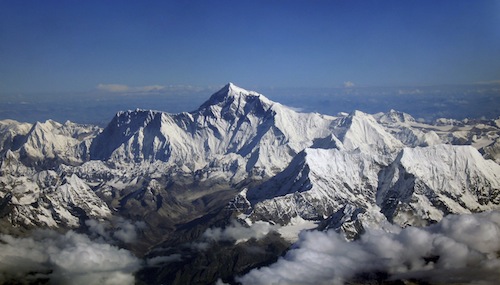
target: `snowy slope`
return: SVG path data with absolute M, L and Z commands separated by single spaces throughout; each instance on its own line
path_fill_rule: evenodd
M 484 147 L 482 149 L 484 153 L 485 158 L 491 159 L 500 164 L 500 138 L 496 138 L 495 141 Z
M 93 139 L 99 130 L 96 126 L 92 126 L 75 124 L 68 121 L 64 124 L 49 120 L 43 123 L 38 122 L 33 125 L 30 130 L 22 139 L 22 145 L 16 152 L 23 163 L 28 166 L 35 166 L 48 167 L 55 166 L 61 163 L 72 165 L 77 165 L 82 163 L 87 160 L 88 148 L 90 144 L 90 140 Z
M 381 172 L 377 197 L 377 203 L 385 215 L 389 220 L 401 225 L 420 225 L 441 220 L 443 216 L 452 213 L 463 213 L 478 212 L 493 209 L 499 209 L 500 199 L 500 166 L 492 161 L 484 159 L 478 151 L 470 146 L 437 145 L 429 147 L 405 148 L 391 165 Z
M 6 219 L 13 225 L 25 227 L 68 227 L 72 228 L 80 226 L 80 219 L 96 218 L 98 219 L 110 216 L 111 212 L 108 207 L 92 190 L 85 182 L 75 175 L 66 177 L 51 170 L 46 170 L 28 173 L 27 171 L 6 173 L 9 169 L 18 170 L 13 166 L 20 164 L 12 155 L 9 160 L 3 160 L 2 165 L 3 174 L 0 178 L 0 205 L 1 219 Z
M 403 147 L 403 144 L 392 135 L 384 129 L 381 125 L 377 123 L 374 117 L 368 114 L 358 111 L 354 111 L 346 117 L 342 118 L 338 123 L 333 133 L 343 144 L 337 148 L 348 151 L 358 149 L 363 153 L 372 155 L 375 159 L 381 163 L 387 163 L 391 161 L 393 156 Z
M 433 145 L 443 143 L 442 139 L 438 136 L 431 126 L 427 128 L 421 127 L 425 124 L 417 123 L 416 121 L 411 115 L 393 110 L 386 113 L 379 113 L 374 115 L 378 122 L 389 132 L 406 146 L 412 147 Z
M 28 123 L 23 123 L 12 120 L 2 120 L 0 123 L 0 155 L 3 154 L 9 150 L 14 149 L 18 149 L 24 140 L 24 136 L 29 132 L 33 125 Z
M 369 156 L 358 151 L 340 151 L 336 149 L 306 149 L 295 157 L 291 164 L 282 172 L 260 186 L 246 191 L 246 198 L 250 203 L 252 208 L 251 217 L 255 219 L 263 219 L 286 224 L 293 218 L 297 216 L 305 219 L 319 220 L 334 213 L 347 204 L 355 205 L 359 207 L 368 208 L 375 203 L 375 195 L 377 184 L 377 176 L 380 166 Z
M 364 227 L 391 228 L 390 222 L 403 226 L 409 225 L 420 226 L 439 221 L 448 214 L 458 214 L 500 209 L 500 166 L 492 161 L 484 159 L 476 149 L 471 146 L 438 145 L 427 147 L 404 148 L 389 166 L 377 163 L 374 155 L 362 153 L 359 149 L 352 151 L 342 151 L 335 149 L 307 149 L 297 155 L 286 169 L 258 187 L 244 190 L 234 200 L 231 206 L 238 209 L 254 220 L 263 220 L 287 225 L 292 224 L 295 217 L 316 221 L 323 221 L 321 227 L 326 229 L 331 228 L 344 232 L 348 237 L 353 237 L 364 231 Z

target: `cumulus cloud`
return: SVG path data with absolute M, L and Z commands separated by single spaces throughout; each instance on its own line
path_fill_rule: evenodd
M 347 81 L 343 83 L 345 89 L 346 88 L 351 88 L 355 86 L 355 85 L 354 83 L 350 81 Z
M 383 272 L 393 280 L 414 278 L 433 283 L 494 284 L 500 279 L 500 212 L 490 212 L 472 215 L 451 215 L 444 218 L 440 223 L 424 228 L 409 227 L 395 233 L 390 233 L 379 230 L 369 230 L 358 240 L 349 242 L 333 231 L 323 232 L 304 232 L 293 249 L 271 266 L 253 270 L 238 280 L 245 284 L 342 284 L 360 274 L 367 273 Z
M 90 234 L 94 237 L 101 237 L 105 239 L 106 240 L 110 240 L 111 238 L 108 231 L 110 226 L 109 222 L 105 221 L 100 221 L 92 219 L 90 219 L 85 221 L 85 223 L 89 230 Z
M 133 273 L 140 268 L 141 262 L 128 251 L 108 244 L 92 240 L 87 236 L 70 231 L 63 235 L 49 230 L 39 230 L 30 238 L 18 238 L 8 235 L 0 235 L 0 284 L 13 282 L 30 283 L 48 279 L 51 284 L 135 284 Z
M 224 228 L 209 228 L 203 233 L 201 237 L 201 241 L 195 242 L 190 245 L 193 248 L 200 250 L 207 250 L 210 246 L 210 242 L 214 242 L 225 241 L 237 243 L 244 242 L 248 240 L 253 238 L 258 239 L 262 238 L 272 231 L 276 231 L 279 227 L 262 221 L 258 221 L 250 225 L 244 225 L 239 222 L 235 220 L 231 220 L 231 224 Z
M 107 241 L 118 240 L 127 243 L 132 243 L 136 241 L 139 232 L 146 227 L 145 223 L 141 221 L 130 221 L 125 219 L 121 217 L 119 217 L 109 221 L 99 221 L 91 219 L 85 222 L 92 236 L 96 237 L 100 237 Z
M 116 220 L 114 224 L 114 228 L 113 237 L 117 239 L 126 243 L 131 243 L 136 241 L 138 234 L 138 232 L 146 227 L 145 223 L 141 221 L 137 221 L 133 222 L 120 217 Z
M 203 233 L 202 237 L 209 240 L 222 241 L 230 241 L 243 242 L 248 240 L 252 238 L 258 239 L 262 238 L 270 232 L 277 229 L 277 226 L 270 224 L 266 222 L 258 221 L 249 226 L 245 226 L 233 220 L 230 225 L 225 228 L 209 228 Z

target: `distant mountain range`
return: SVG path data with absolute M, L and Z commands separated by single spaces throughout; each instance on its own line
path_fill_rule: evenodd
M 137 274 L 138 279 L 149 284 L 211 283 L 217 281 L 234 282 L 236 275 L 246 273 L 252 268 L 271 263 L 298 239 L 298 232 L 303 229 L 331 230 L 344 234 L 347 239 L 357 239 L 369 228 L 388 230 L 393 227 L 426 226 L 437 223 L 449 214 L 467 214 L 500 209 L 500 120 L 464 120 L 438 119 L 432 124 L 419 122 L 409 115 L 392 110 L 386 113 L 368 114 L 358 111 L 333 116 L 300 112 L 229 83 L 193 112 L 174 114 L 149 110 L 120 111 L 103 130 L 97 126 L 49 121 L 32 124 L 8 120 L 0 121 L 0 225 L 3 233 L 15 236 L 30 236 L 35 229 L 46 228 L 64 232 L 71 229 L 91 235 L 93 229 L 89 221 L 96 221 L 107 230 L 120 230 L 121 219 L 141 224 L 135 241 L 122 239 L 121 246 L 148 260 L 158 260 L 167 255 L 179 257 L 177 261 L 146 265 Z M 238 230 L 253 229 L 267 225 L 265 234 L 227 246 L 206 241 L 218 229 L 217 239 L 230 236 Z M 226 254 L 227 260 L 214 261 L 206 252 L 207 244 L 212 244 L 213 252 Z M 240 247 L 261 248 L 262 253 L 243 259 Z M 201 260 L 210 261 L 212 265 L 200 266 Z

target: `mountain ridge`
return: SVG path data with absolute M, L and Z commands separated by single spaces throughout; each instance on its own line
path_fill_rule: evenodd
M 186 166 L 193 171 L 202 168 L 211 160 L 233 153 L 247 160 L 247 165 L 243 166 L 246 172 L 251 172 L 254 167 L 261 168 L 267 164 L 266 155 L 272 155 L 280 164 L 280 168 L 284 168 L 293 155 L 325 132 L 320 129 L 332 123 L 333 117 L 321 116 L 317 114 L 301 114 L 271 101 L 257 92 L 247 91 L 232 84 L 228 84 L 209 98 L 199 109 L 189 113 L 169 114 L 164 112 L 140 110 L 121 112 L 117 114 L 106 128 L 94 139 L 90 148 L 91 159 L 100 160 L 109 160 L 115 151 L 117 156 L 131 161 L 158 160 L 178 164 L 184 161 L 192 161 L 193 165 Z M 305 138 L 298 135 L 294 130 L 301 126 L 301 134 L 306 134 Z M 272 171 L 264 168 L 265 175 L 271 175 Z M 289 121 L 293 121 L 296 125 L 292 127 Z
M 0 120 L 0 226 L 9 233 L 28 234 L 36 228 L 89 231 L 94 229 L 87 223 L 110 227 L 113 223 L 123 224 L 122 219 L 141 225 L 138 242 L 121 244 L 139 254 L 154 258 L 166 248 L 175 248 L 190 259 L 200 253 L 196 250 L 211 245 L 206 240 L 207 233 L 229 235 L 241 227 L 250 231 L 265 224 L 274 234 L 265 236 L 268 242 L 282 245 L 297 239 L 301 229 L 336 230 L 349 239 L 357 239 L 366 229 L 373 228 L 387 231 L 406 226 L 421 226 L 437 222 L 447 215 L 495 210 L 500 209 L 500 166 L 493 159 L 497 156 L 500 128 L 495 121 L 440 121 L 434 124 L 421 123 L 407 114 L 393 110 L 372 115 L 359 111 L 331 116 L 314 113 L 302 113 L 276 102 L 254 91 L 248 91 L 230 83 L 213 94 L 197 110 L 175 114 L 159 111 L 138 109 L 118 112 L 103 129 L 93 126 L 51 121 L 31 124 Z M 174 281 L 163 280 L 160 273 L 157 283 Z M 170 270 L 165 262 L 159 270 Z M 188 265 L 182 270 L 198 270 Z M 196 244 L 185 250 L 185 244 Z
M 450 143 L 450 131 L 440 126 L 430 126 L 417 122 L 409 115 L 392 110 L 385 114 L 371 115 L 358 111 L 336 117 L 312 113 L 300 113 L 268 99 L 263 95 L 229 83 L 215 93 L 195 111 L 172 114 L 160 111 L 138 109 L 118 112 L 106 127 L 97 135 L 98 129 L 68 122 L 64 124 L 51 121 L 31 125 L 30 130 L 26 132 L 28 125 L 18 125 L 13 122 L 5 122 L 12 128 L 5 128 L 6 135 L 17 127 L 25 141 L 17 150 L 8 148 L 13 144 L 12 134 L 8 135 L 2 153 L 8 152 L 18 165 L 27 165 L 26 174 L 32 166 L 52 168 L 60 164 L 62 173 L 77 174 L 85 178 L 93 189 L 102 188 L 97 193 L 110 193 L 123 199 L 121 184 L 130 189 L 143 188 L 133 175 L 148 177 L 163 177 L 164 183 L 173 183 L 181 187 L 203 183 L 225 183 L 236 186 L 247 181 L 265 181 L 290 167 L 290 163 L 297 160 L 302 156 L 305 160 L 299 163 L 302 174 L 294 174 L 304 178 L 321 167 L 314 159 L 330 166 L 321 156 L 331 157 L 333 161 L 343 155 L 344 171 L 358 169 L 356 163 L 371 165 L 373 178 L 383 167 L 388 167 L 405 147 Z M 328 216 L 339 209 L 340 205 L 315 213 L 316 217 Z M 328 177 L 341 170 L 333 168 L 330 172 L 321 171 L 316 176 Z M 11 166 L 3 159 L 3 172 L 13 171 Z M 324 188 L 320 197 L 335 197 Z M 52 162 L 45 166 L 39 165 L 41 157 Z M 247 192 L 248 198 L 254 198 L 256 191 L 252 188 Z M 370 177 L 369 187 L 373 190 L 378 185 Z M 351 185 L 343 190 L 354 191 L 356 187 Z M 268 191 L 265 197 L 272 198 L 274 191 Z M 356 204 L 353 199 L 343 200 L 352 205 Z M 350 166 L 344 165 L 345 159 L 352 161 Z M 336 182 L 338 190 L 345 183 Z M 373 192 L 367 201 L 374 202 Z M 301 189 L 298 193 L 307 193 L 309 189 Z M 426 137 L 433 137 L 426 143 L 415 143 L 424 142 Z M 333 187 L 323 182 L 323 188 Z M 348 178 L 339 176 L 336 181 Z M 103 181 L 104 176 L 113 181 Z M 132 170 L 131 174 L 126 174 L 127 169 Z M 366 174 L 359 172 L 359 178 Z M 158 175 L 160 168 L 164 174 Z M 292 193 L 288 190 L 282 193 Z

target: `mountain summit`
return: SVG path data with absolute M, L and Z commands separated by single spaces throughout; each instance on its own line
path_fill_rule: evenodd
M 222 88 L 211 96 L 206 102 L 202 104 L 200 108 L 203 108 L 209 105 L 218 105 L 218 104 L 234 100 L 238 101 L 250 99 L 250 100 L 258 98 L 263 101 L 265 101 L 270 104 L 275 103 L 268 99 L 263 95 L 254 91 L 250 91 L 237 86 L 232 83 L 228 83 Z
M 91 159 L 135 162 L 159 160 L 188 168 L 192 171 L 203 168 L 215 160 L 225 168 L 230 163 L 235 172 L 242 174 L 255 172 L 265 176 L 274 174 L 276 170 L 281 170 L 290 162 L 293 156 L 304 148 L 311 145 L 315 139 L 328 135 L 333 117 L 316 114 L 302 114 L 273 101 L 256 92 L 245 90 L 230 83 L 211 96 L 198 110 L 188 113 L 172 114 L 155 111 L 137 110 L 118 113 L 104 130 L 94 140 L 90 148 Z

